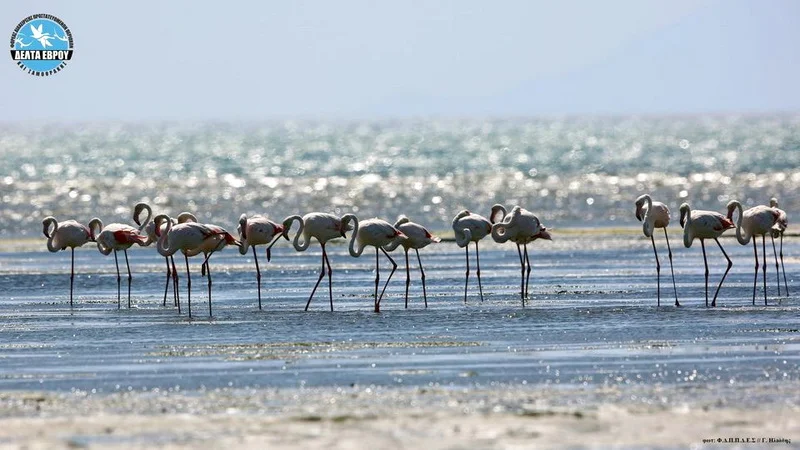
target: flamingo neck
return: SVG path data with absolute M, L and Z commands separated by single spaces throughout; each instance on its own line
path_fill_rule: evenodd
M 146 216 L 145 220 L 140 223 L 137 219 L 138 219 L 138 214 L 134 217 L 134 221 L 140 225 L 138 229 L 140 233 L 144 230 L 151 220 L 152 218 L 152 209 L 147 203 L 142 203 L 141 208 L 146 212 Z
M 302 217 L 296 215 L 288 217 L 284 221 L 284 226 L 287 233 L 290 228 L 292 223 L 295 221 L 299 222 L 299 228 L 292 242 L 292 244 L 296 251 L 303 251 L 307 250 L 310 244 L 310 236 L 303 235 L 305 228 L 305 222 Z M 304 238 L 302 245 L 300 243 L 300 238 L 302 234 Z
M 507 214 L 507 212 L 503 205 L 499 204 L 496 204 L 491 207 L 490 222 L 493 224 L 500 222 L 504 220 Z M 496 220 L 495 218 L 498 213 L 500 213 L 500 217 Z
M 395 250 L 398 247 L 405 242 L 405 239 L 401 239 L 397 238 L 391 242 L 387 245 L 383 247 L 387 252 L 391 252 Z
M 44 235 L 48 238 L 47 243 L 47 249 L 51 252 L 55 252 L 59 251 L 59 249 L 54 242 L 57 230 L 58 230 L 58 223 L 56 219 L 52 217 L 47 217 L 43 222 L 43 231 Z M 50 233 L 49 229 L 52 224 L 54 230 Z
M 58 252 L 60 249 L 56 246 L 54 244 L 55 237 L 55 233 L 47 239 L 47 249 L 51 252 Z
M 240 233 L 240 241 L 241 245 L 239 247 L 239 253 L 244 256 L 247 252 L 249 247 L 248 241 L 247 226 L 247 218 L 245 214 L 242 214 L 239 221 Z
M 165 257 L 172 256 L 177 250 L 177 248 L 169 248 L 168 237 L 172 227 L 172 220 L 167 217 L 166 222 L 166 227 L 159 237 L 157 243 L 156 247 L 159 254 Z M 160 227 L 160 221 L 156 220 L 156 229 L 158 230 Z
M 352 232 L 348 249 L 351 256 L 355 257 L 359 257 L 363 253 L 364 247 L 359 245 L 357 250 L 356 247 L 356 240 L 359 230 L 359 220 L 355 215 L 351 214 L 347 214 L 342 217 L 342 226 L 345 227 L 351 220 L 354 224 L 354 228 Z
M 732 201 L 732 205 L 738 212 L 738 217 L 736 223 L 736 227 L 735 232 L 737 241 L 742 245 L 749 244 L 751 238 L 751 234 L 746 230 L 742 233 L 743 209 L 741 205 L 738 201 Z
M 498 243 L 504 243 L 510 239 L 510 235 L 508 231 L 509 227 L 505 224 L 501 223 L 496 223 L 492 226 L 491 235 L 494 241 Z
M 104 239 L 99 239 L 96 241 L 98 249 L 103 255 L 108 255 L 112 252 L 113 248 L 109 246 L 105 246 Z
M 463 247 L 467 246 L 472 239 L 472 234 L 470 229 L 468 228 L 464 228 L 462 232 L 464 238 L 460 239 L 459 240 L 458 233 L 456 233 L 455 240 L 456 238 L 456 242 L 459 247 Z
M 652 200 L 649 195 L 645 195 L 644 198 L 647 205 L 647 209 L 643 221 L 643 232 L 646 237 L 652 237 L 654 229 L 654 221 L 655 219 L 652 212 Z
M 685 213 L 685 221 L 683 225 L 683 241 L 685 248 L 690 248 L 692 244 L 694 237 L 692 231 L 692 226 L 693 222 L 691 216 L 691 210 L 687 207 L 685 210 L 681 209 L 681 214 L 684 215 Z
M 103 225 L 102 221 L 98 218 L 94 218 L 90 220 L 88 225 L 90 237 L 90 241 L 96 241 L 97 236 L 103 230 Z

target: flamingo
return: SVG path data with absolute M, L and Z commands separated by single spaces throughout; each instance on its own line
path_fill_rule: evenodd
M 241 214 L 239 221 L 239 225 L 237 229 L 241 243 L 240 252 L 244 256 L 247 252 L 248 247 L 252 247 L 257 276 L 258 296 L 258 300 L 259 310 L 262 310 L 261 291 L 261 275 L 257 257 L 256 245 L 267 245 L 266 252 L 267 261 L 271 260 L 271 247 L 277 242 L 279 237 L 282 236 L 288 240 L 288 235 L 285 234 L 283 225 L 273 222 L 262 216 L 258 215 L 248 218 L 245 214 Z
M 491 222 L 484 217 L 470 212 L 466 210 L 461 210 L 454 218 L 452 222 L 452 227 L 455 234 L 455 239 L 458 246 L 465 248 L 466 260 L 466 274 L 465 281 L 464 302 L 467 303 L 467 292 L 469 273 L 469 259 L 468 250 L 470 242 L 475 242 L 477 268 L 476 272 L 478 280 L 481 301 L 483 301 L 482 285 L 480 276 L 479 253 L 478 242 L 491 232 Z
M 343 218 L 344 223 L 354 221 L 354 229 L 350 239 L 349 252 L 352 257 L 360 257 L 363 251 L 366 246 L 374 246 L 376 249 L 376 271 L 374 301 L 374 312 L 380 313 L 380 302 L 391 279 L 396 270 L 397 265 L 388 253 L 383 247 L 388 246 L 395 248 L 400 244 L 402 240 L 406 240 L 406 235 L 387 222 L 376 218 L 364 220 L 360 224 L 358 218 L 351 214 L 347 214 Z M 378 293 L 378 288 L 380 275 L 379 266 L 379 250 L 382 251 L 392 264 L 392 269 L 379 297 Z
M 780 265 L 783 272 L 784 285 L 785 287 L 787 298 L 789 294 L 788 286 L 783 258 L 783 254 L 782 247 L 784 230 L 788 227 L 788 221 L 786 212 L 780 209 L 778 203 L 777 199 L 773 197 L 770 200 L 770 206 L 776 209 L 779 213 L 779 218 L 772 230 L 771 235 L 774 253 L 775 251 L 774 237 L 780 237 Z M 780 278 L 778 274 L 778 284 L 779 296 L 780 294 Z M 778 268 L 777 254 L 776 257 L 776 271 Z
M 118 296 L 118 310 L 121 306 L 120 303 L 121 277 L 119 271 L 118 257 L 117 255 L 118 251 L 122 250 L 125 256 L 126 263 L 128 274 L 128 308 L 132 307 L 130 298 L 132 278 L 127 251 L 133 244 L 144 246 L 147 241 L 147 236 L 140 234 L 144 227 L 135 228 L 129 225 L 118 223 L 112 223 L 105 226 L 99 218 L 93 218 L 89 223 L 88 227 L 97 244 L 98 250 L 104 255 L 109 255 L 113 250 L 114 254 L 117 274 Z
M 505 209 L 501 204 L 496 204 L 492 207 L 490 218 L 492 225 L 491 236 L 496 243 L 503 243 L 510 240 L 516 244 L 521 267 L 521 297 L 523 308 L 525 304 L 525 299 L 528 295 L 529 278 L 531 269 L 527 248 L 528 243 L 540 238 L 552 241 L 552 236 L 540 222 L 537 216 L 518 206 L 514 206 L 508 215 Z M 496 220 L 498 213 L 501 217 Z M 524 247 L 524 253 L 520 246 Z M 526 273 L 526 263 L 527 265 L 527 276 Z
M 211 224 L 202 224 L 213 233 L 205 238 L 200 246 L 185 252 L 188 257 L 191 257 L 203 253 L 205 258 L 201 266 L 201 274 L 207 276 L 209 314 L 210 318 L 212 315 L 212 308 L 211 297 L 212 283 L 209 260 L 212 254 L 228 245 L 234 245 L 238 247 L 241 253 L 242 244 L 223 228 L 219 226 Z M 184 222 L 187 223 L 197 223 L 195 222 Z
M 141 202 L 135 205 L 133 216 L 134 222 L 141 227 L 144 226 L 144 231 L 148 236 L 145 246 L 149 246 L 158 240 L 156 233 L 155 223 L 151 221 L 152 215 L 152 209 L 147 203 Z M 172 280 L 173 288 L 174 304 L 179 307 L 179 295 L 177 270 L 172 256 L 165 257 L 165 260 L 167 269 L 163 302 L 163 306 L 166 306 L 166 301 L 169 288 L 170 280 Z M 140 217 L 142 212 L 146 212 L 146 218 L 142 221 Z M 161 233 L 165 230 L 167 224 L 161 224 Z
M 747 245 L 752 237 L 755 263 L 755 269 L 753 285 L 753 293 L 752 302 L 755 306 L 756 287 L 759 265 L 757 253 L 757 245 L 755 236 L 762 236 L 763 276 L 765 306 L 767 303 L 766 270 L 767 270 L 765 240 L 766 234 L 772 234 L 772 228 L 777 222 L 780 215 L 778 211 L 773 208 L 763 205 L 759 205 L 748 209 L 743 212 L 741 204 L 737 200 L 733 200 L 728 203 L 727 208 L 728 209 L 727 218 L 732 221 L 734 211 L 738 209 L 738 216 L 736 224 L 736 239 L 742 245 Z
M 650 238 L 653 248 L 655 256 L 657 273 L 657 306 L 660 306 L 660 263 L 653 235 L 655 228 L 662 228 L 664 232 L 667 245 L 673 284 L 675 295 L 675 306 L 679 308 L 680 304 L 678 300 L 677 289 L 675 281 L 673 263 L 673 258 L 667 232 L 667 227 L 670 221 L 670 212 L 667 206 L 660 202 L 653 202 L 649 194 L 644 194 L 637 198 L 635 203 L 636 207 L 635 217 L 643 223 L 643 232 L 645 236 Z
M 690 248 L 694 239 L 699 239 L 703 253 L 705 269 L 705 289 L 706 307 L 708 307 L 708 281 L 709 273 L 707 259 L 704 244 L 704 239 L 714 239 L 725 257 L 727 261 L 727 267 L 716 290 L 711 306 L 716 306 L 716 299 L 720 289 L 725 279 L 733 264 L 731 260 L 719 242 L 718 237 L 722 235 L 726 230 L 734 227 L 733 222 L 723 215 L 714 211 L 696 210 L 692 211 L 687 203 L 683 203 L 680 207 L 680 224 L 684 231 L 683 235 L 684 247 Z
M 405 307 L 408 308 L 408 294 L 410 282 L 410 273 L 408 252 L 412 247 L 415 251 L 418 259 L 418 264 L 421 274 L 423 293 L 425 307 L 427 309 L 426 278 L 419 253 L 419 249 L 423 248 L 432 243 L 439 243 L 441 239 L 433 235 L 425 228 L 421 225 L 410 221 L 408 217 L 401 215 L 393 226 L 405 235 L 407 239 L 396 239 L 384 249 L 391 252 L 401 244 L 404 248 L 407 277 L 405 291 Z
M 154 218 L 156 233 L 159 237 L 157 244 L 157 249 L 160 254 L 165 257 L 171 256 L 180 249 L 184 255 L 187 273 L 187 296 L 189 316 L 191 319 L 191 279 L 188 258 L 204 252 L 205 258 L 203 264 L 207 265 L 211 254 L 229 244 L 240 246 L 242 244 L 222 228 L 214 225 L 201 224 L 195 221 L 186 221 L 173 225 L 173 221 L 166 215 L 162 214 Z M 212 316 L 211 293 L 212 282 L 211 282 L 210 266 L 206 273 L 208 277 L 209 311 L 209 316 Z M 163 223 L 167 226 L 161 232 Z
M 43 221 L 43 232 L 47 239 L 47 249 L 51 252 L 57 252 L 60 250 L 65 250 L 68 246 L 71 250 L 70 300 L 70 306 L 73 306 L 74 265 L 74 249 L 94 240 L 90 229 L 86 226 L 74 220 L 67 220 L 60 223 L 52 216 L 47 216 Z
M 340 217 L 327 213 L 311 212 L 302 217 L 295 215 L 286 218 L 283 224 L 287 234 L 294 221 L 299 221 L 299 228 L 292 243 L 295 250 L 303 252 L 308 249 L 312 237 L 320 243 L 322 250 L 321 263 L 321 271 L 318 279 L 308 299 L 305 309 L 306 312 L 321 281 L 326 274 L 325 268 L 327 264 L 327 272 L 329 288 L 330 307 L 333 312 L 332 285 L 332 270 L 325 246 L 328 241 L 337 238 L 346 237 L 345 232 L 352 229 L 349 223 L 353 215 L 347 215 Z M 298 242 L 302 234 L 303 242 Z

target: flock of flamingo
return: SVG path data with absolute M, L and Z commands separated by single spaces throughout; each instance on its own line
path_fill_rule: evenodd
M 766 268 L 767 270 L 765 237 L 768 233 L 772 240 L 777 276 L 778 295 L 780 296 L 780 272 L 782 268 L 786 295 L 789 295 L 783 259 L 783 236 L 788 224 L 786 212 L 778 208 L 778 201 L 774 198 L 770 198 L 770 206 L 760 205 L 744 210 L 739 201 L 733 200 L 728 203 L 726 216 L 714 211 L 692 210 L 686 202 L 680 206 L 680 224 L 683 229 L 683 244 L 689 249 L 696 238 L 700 241 L 704 260 L 705 276 L 705 303 L 708 308 L 708 288 L 709 270 L 705 247 L 705 239 L 714 239 L 727 261 L 727 266 L 714 294 L 711 304 L 714 308 L 721 287 L 733 264 L 718 239 L 728 229 L 735 228 L 736 238 L 741 245 L 748 245 L 752 239 L 755 264 L 752 301 L 755 306 L 756 290 L 759 266 L 756 236 L 762 236 L 764 301 L 767 306 Z M 660 202 L 654 202 L 649 195 L 645 194 L 636 199 L 636 218 L 643 222 L 643 231 L 645 236 L 651 239 L 656 261 L 658 302 L 660 306 L 660 264 L 653 234 L 656 228 L 663 228 L 667 245 L 675 294 L 675 306 L 680 306 L 678 299 L 672 262 L 672 254 L 667 233 L 667 227 L 670 221 L 670 212 L 667 206 Z M 778 262 L 778 253 L 775 248 L 775 236 L 780 238 L 780 270 Z M 737 222 L 733 221 L 733 213 L 738 213 Z
M 47 249 L 52 252 L 71 249 L 70 306 L 73 306 L 74 249 L 93 241 L 103 255 L 114 253 L 117 276 L 117 304 L 121 308 L 121 280 L 118 252 L 123 251 L 128 275 L 128 307 L 131 306 L 131 274 L 127 251 L 132 245 L 148 246 L 154 243 L 159 254 L 164 257 L 167 268 L 163 303 L 165 307 L 171 283 L 173 290 L 174 306 L 181 312 L 178 271 L 173 256 L 179 250 L 184 256 L 186 268 L 188 313 L 191 318 L 191 275 L 188 258 L 202 254 L 201 274 L 207 278 L 209 317 L 212 313 L 211 299 L 212 281 L 209 260 L 214 253 L 230 245 L 237 246 L 240 254 L 245 255 L 251 247 L 255 263 L 259 309 L 262 309 L 261 274 L 256 247 L 265 245 L 267 262 L 271 259 L 271 249 L 281 237 L 291 242 L 296 251 L 306 251 L 315 238 L 322 248 L 320 273 L 305 306 L 307 311 L 322 280 L 327 276 L 330 308 L 333 312 L 332 269 L 326 250 L 327 241 L 345 237 L 351 232 L 348 251 L 352 257 L 360 257 L 367 246 L 375 247 L 374 311 L 379 313 L 381 300 L 398 265 L 388 253 L 403 246 L 406 268 L 405 305 L 407 309 L 410 282 L 409 249 L 416 253 L 421 277 L 424 303 L 427 308 L 426 280 L 419 250 L 440 240 L 424 227 L 402 216 L 393 224 L 377 218 L 360 221 L 354 214 L 346 214 L 340 217 L 328 213 L 312 212 L 304 216 L 292 215 L 277 223 L 259 215 L 248 217 L 244 214 L 239 218 L 238 239 L 220 226 L 200 223 L 192 213 L 184 212 L 173 218 L 161 213 L 153 217 L 152 208 L 144 202 L 134 207 L 133 220 L 137 226 L 119 223 L 105 225 L 96 217 L 86 226 L 74 220 L 58 222 L 53 216 L 43 219 L 43 232 L 47 239 Z M 736 227 L 736 239 L 743 245 L 753 242 L 755 265 L 753 305 L 755 301 L 759 264 L 755 237 L 762 236 L 764 291 L 766 305 L 766 234 L 771 236 L 778 271 L 778 258 L 774 238 L 780 237 L 780 263 L 783 267 L 783 234 L 788 224 L 787 218 L 773 197 L 770 206 L 758 206 L 743 211 L 739 201 L 730 201 L 726 215 L 711 211 L 693 210 L 685 202 L 680 208 L 685 247 L 690 248 L 695 238 L 700 240 L 705 264 L 705 294 L 708 307 L 708 266 L 704 240 L 713 238 L 729 263 L 710 304 L 715 307 L 719 291 L 733 263 L 717 239 L 728 229 Z M 483 297 L 480 268 L 479 241 L 490 235 L 498 244 L 510 241 L 516 244 L 520 266 L 520 294 L 523 308 L 528 294 L 531 269 L 527 245 L 538 239 L 552 240 L 552 235 L 533 213 L 516 205 L 508 211 L 501 205 L 494 205 L 488 218 L 463 209 L 453 218 L 452 225 L 457 245 L 465 249 L 466 269 L 463 300 L 467 303 L 470 269 L 469 244 L 474 241 L 477 282 L 481 301 Z M 643 195 L 636 200 L 636 218 L 643 222 L 644 235 L 651 239 L 656 260 L 658 305 L 660 306 L 660 265 L 654 237 L 655 228 L 662 228 L 666 239 L 675 293 L 675 306 L 680 306 L 672 263 L 672 253 L 667 233 L 671 213 L 665 204 L 653 201 L 649 195 Z M 380 253 L 387 258 L 393 268 L 380 291 Z M 290 239 L 290 230 L 296 221 L 298 226 L 294 239 Z M 788 288 L 784 267 L 783 275 L 787 296 Z M 737 211 L 738 219 L 734 226 L 733 216 Z

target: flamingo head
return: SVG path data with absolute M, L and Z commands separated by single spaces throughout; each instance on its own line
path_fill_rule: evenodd
M 546 227 L 542 226 L 540 231 L 537 236 L 539 238 L 553 241 L 552 236 Z
M 88 225 L 89 231 L 89 237 L 91 242 L 96 242 L 97 235 L 102 231 L 103 225 L 102 221 L 98 218 L 94 218 L 90 220 Z
M 167 223 L 165 222 L 171 221 L 170 217 L 165 214 L 160 214 L 154 218 L 153 223 L 155 227 L 154 229 L 155 237 L 160 238 L 162 234 L 162 224 Z
M 426 229 L 425 230 L 425 234 L 426 238 L 430 240 L 435 243 L 437 243 L 441 242 L 441 238 L 438 237 L 433 235 Z
M 341 237 L 346 238 L 346 232 L 354 229 L 351 223 L 351 219 L 350 215 L 344 215 L 338 225 L 338 230 L 341 234 Z
M 189 212 L 181 212 L 177 217 L 177 222 L 179 223 L 194 222 L 198 222 L 196 216 Z
M 727 212 L 726 216 L 729 220 L 733 221 L 733 214 L 736 209 L 740 206 L 740 203 L 736 200 L 731 200 L 727 205 Z
M 52 237 L 52 233 L 51 229 L 55 228 L 56 220 L 54 217 L 49 216 L 44 219 L 42 223 L 43 225 L 43 233 L 45 237 L 49 239 Z
M 238 232 L 242 239 L 247 239 L 247 218 L 246 214 L 242 214 L 239 219 L 239 224 L 237 227 Z
M 133 219 L 137 226 L 141 226 L 142 225 L 140 216 L 142 212 L 150 208 L 148 207 L 150 206 L 145 203 L 141 202 L 136 204 L 134 210 L 133 215 Z
M 280 234 L 283 237 L 288 241 L 289 239 L 288 235 L 288 231 L 284 225 L 280 224 L 276 224 L 272 223 L 273 229 L 273 236 Z
M 779 206 L 777 198 L 773 197 L 771 198 L 770 199 L 770 207 L 776 208 L 780 207 Z
M 242 247 L 242 243 L 229 233 L 225 232 L 223 236 L 226 243 L 226 244 L 230 245 L 234 245 L 240 248 Z
M 643 194 L 637 198 L 635 202 L 636 210 L 635 215 L 638 221 L 643 221 L 644 219 L 646 210 L 645 206 L 650 200 L 650 196 L 647 194 Z
M 687 203 L 683 203 L 680 207 L 680 219 L 679 221 L 681 228 L 684 228 L 687 220 L 687 217 L 690 212 L 690 208 L 688 204 Z

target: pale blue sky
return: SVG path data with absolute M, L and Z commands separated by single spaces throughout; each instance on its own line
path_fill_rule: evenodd
M 0 120 L 57 120 L 264 119 L 302 117 L 332 119 L 426 116 L 525 116 L 575 114 L 676 114 L 706 112 L 749 112 L 800 111 L 800 0 L 748 1 L 700 0 L 656 1 L 626 0 L 604 1 L 348 1 L 264 1 L 260 2 L 140 1 L 35 1 L 5 3 L 0 16 L 8 37 L 20 19 L 37 12 L 56 14 L 73 30 L 76 56 L 62 72 L 47 78 L 33 77 L 18 69 L 8 54 L 0 69 L 3 90 Z

